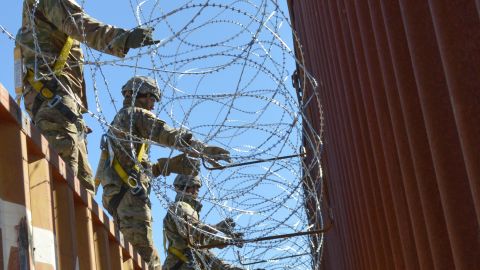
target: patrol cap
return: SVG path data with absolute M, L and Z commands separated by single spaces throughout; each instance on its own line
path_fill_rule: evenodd
M 134 76 L 134 77 L 127 81 L 123 87 L 122 88 L 122 95 L 125 96 L 125 92 L 130 91 L 134 92 L 137 91 L 137 95 L 140 94 L 150 94 L 156 98 L 157 102 L 160 101 L 161 95 L 158 87 L 154 79 L 150 77 L 142 76 Z
M 186 175 L 178 174 L 175 179 L 173 183 L 174 186 L 179 187 L 185 187 L 200 186 L 201 188 L 202 184 L 200 178 L 197 176 Z

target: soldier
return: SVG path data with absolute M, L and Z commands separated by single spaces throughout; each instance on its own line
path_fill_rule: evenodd
M 209 146 L 192 138 L 191 133 L 169 127 L 165 122 L 157 118 L 152 112 L 155 102 L 160 101 L 161 96 L 156 83 L 152 78 L 141 76 L 135 76 L 122 87 L 122 93 L 124 97 L 123 107 L 116 115 L 107 134 L 106 143 L 103 147 L 103 151 L 109 152 L 106 162 L 102 162 L 104 167 L 99 166 L 103 171 L 99 172 L 103 189 L 103 205 L 113 217 L 125 237 L 135 248 L 152 269 L 160 265 L 158 257 L 153 247 L 151 221 L 152 222 L 149 197 L 151 186 L 150 180 L 152 176 L 165 175 L 172 173 L 179 173 L 194 174 L 198 173 L 199 163 L 197 159 L 193 159 L 184 154 L 169 159 L 163 158 L 152 166 L 148 159 L 148 145 L 144 141 L 151 141 L 186 152 L 217 160 L 229 161 L 229 152 L 219 147 Z
M 87 157 L 85 134 L 91 132 L 86 126 L 81 115 L 87 111 L 86 91 L 83 70 L 83 54 L 80 46 L 81 42 L 94 49 L 123 58 L 130 48 L 135 48 L 156 43 L 152 39 L 152 29 L 146 28 L 136 28 L 130 31 L 104 24 L 90 17 L 83 10 L 74 0 L 25 0 L 23 4 L 22 25 L 16 37 L 17 48 L 21 48 L 25 70 L 23 81 L 24 86 L 17 98 L 23 95 L 25 108 L 33 121 L 52 146 L 72 169 L 74 173 L 85 187 L 93 192 L 94 188 L 92 173 Z
M 197 250 L 191 249 L 192 245 L 197 245 L 224 244 L 229 241 L 239 242 L 244 234 L 233 231 L 235 224 L 231 218 L 226 219 L 217 224 L 212 226 L 204 224 L 199 220 L 199 213 L 202 207 L 201 203 L 198 199 L 198 195 L 201 184 L 200 178 L 197 176 L 179 174 L 175 179 L 173 184 L 177 194 L 174 203 L 169 207 L 168 212 L 164 219 L 164 236 L 168 241 L 167 256 L 163 266 L 163 270 L 185 270 L 189 269 L 216 270 L 242 270 L 243 268 L 232 266 L 219 259 L 211 252 L 207 250 Z M 222 232 L 226 237 L 217 234 Z

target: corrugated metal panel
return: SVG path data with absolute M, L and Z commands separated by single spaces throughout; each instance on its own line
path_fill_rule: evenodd
M 438 0 L 424 1 L 400 0 L 329 1 L 319 0 L 289 1 L 293 26 L 300 41 L 306 69 L 321 83 L 314 94 L 308 83 L 304 83 L 303 95 L 308 97 L 316 94 L 320 96 L 325 119 L 324 136 L 325 147 L 323 160 L 326 180 L 330 190 L 331 205 L 335 215 L 335 227 L 327 235 L 326 248 L 322 263 L 322 269 L 480 269 L 480 2 L 471 0 L 459 1 Z M 309 103 L 305 111 L 308 122 L 318 122 L 320 102 L 316 99 Z M 315 128 L 320 132 L 320 126 L 315 123 Z M 296 47 L 298 56 L 301 46 Z
M 132 245 L 124 240 L 118 229 L 84 188 L 63 161 L 48 145 L 46 140 L 30 122 L 0 83 L 0 265 L 0 269 L 122 269 L 128 270 L 139 269 L 147 269 L 147 265 L 133 249 Z

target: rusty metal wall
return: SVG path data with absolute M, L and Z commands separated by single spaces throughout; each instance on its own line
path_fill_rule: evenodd
M 109 270 L 128 270 L 147 269 L 147 265 L 133 249 L 132 245 L 124 240 L 118 229 L 92 197 L 80 184 L 79 180 L 73 176 L 72 171 L 48 144 L 46 140 L 32 124 L 4 87 L 0 83 L 0 231 L 0 270 L 31 269 L 52 270 L 56 269 Z
M 326 248 L 319 269 L 480 269 L 480 1 L 470 0 L 362 0 L 313 0 L 289 1 L 292 23 L 301 45 L 297 44 L 297 56 L 301 48 L 304 55 L 306 68 L 321 84 L 314 92 L 306 82 L 303 91 L 304 98 L 316 94 L 320 96 L 325 118 L 324 139 L 325 147 L 323 161 L 336 225 L 326 236 Z M 318 122 L 319 107 L 315 99 L 304 112 L 310 122 Z

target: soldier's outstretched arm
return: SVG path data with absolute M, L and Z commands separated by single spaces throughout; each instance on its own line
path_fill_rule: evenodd
M 214 230 L 211 230 L 211 227 L 203 223 L 197 219 L 191 211 L 187 207 L 183 207 L 177 204 L 169 208 L 170 219 L 176 217 L 175 221 L 177 228 L 178 232 L 182 238 L 186 239 L 190 236 L 193 241 L 197 244 L 205 245 L 210 244 L 222 244 L 227 242 L 228 238 L 219 236 L 214 234 Z
M 141 109 L 134 115 L 134 122 L 138 131 L 142 137 L 156 142 L 164 146 L 176 148 L 178 149 L 182 147 L 179 146 L 182 137 L 191 134 L 182 130 L 173 128 L 168 125 L 162 120 L 156 117 L 156 115 L 151 112 L 147 110 Z
M 41 0 L 39 5 L 43 5 L 44 16 L 59 29 L 73 38 L 97 50 L 120 57 L 124 57 L 129 48 L 126 44 L 129 37 L 134 31 L 130 31 L 100 22 L 90 16 L 73 0 Z
M 137 129 L 141 132 L 143 137 L 154 141 L 165 146 L 176 148 L 178 150 L 194 156 L 205 156 L 215 161 L 221 160 L 230 161 L 230 153 L 226 150 L 220 147 L 207 145 L 193 138 L 193 135 L 187 131 L 173 128 L 169 126 L 163 121 L 159 119 L 152 113 L 146 110 L 142 110 L 137 117 L 136 121 Z
M 192 175 L 194 176 L 199 174 L 200 168 L 200 163 L 198 159 L 190 158 L 186 154 L 182 154 L 169 158 L 160 158 L 152 167 L 152 172 L 155 177 L 157 177 L 160 175 L 168 176 L 172 173 L 188 175 Z

